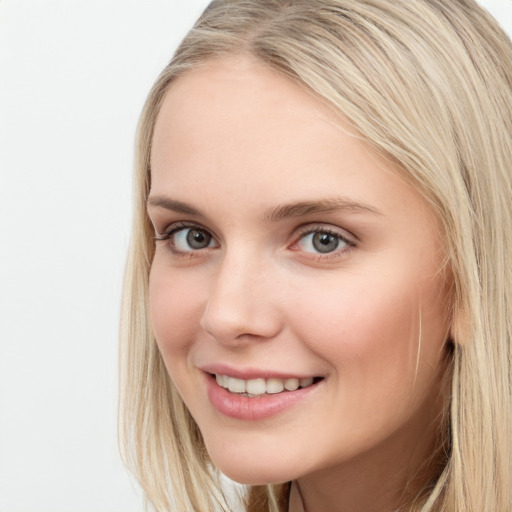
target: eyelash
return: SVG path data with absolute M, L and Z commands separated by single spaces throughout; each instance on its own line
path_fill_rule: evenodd
M 194 229 L 201 232 L 207 233 L 214 239 L 216 238 L 206 229 L 199 225 L 191 223 L 183 222 L 176 222 L 169 227 L 163 234 L 158 234 L 154 237 L 157 242 L 169 242 L 169 247 L 172 253 L 178 256 L 190 256 L 191 253 L 198 252 L 192 249 L 192 247 L 190 251 L 181 251 L 176 248 L 173 238 L 178 232 L 188 229 Z
M 317 260 L 325 260 L 348 253 L 356 246 L 355 242 L 339 232 L 338 230 L 321 225 L 308 225 L 296 235 L 295 240 L 289 247 L 296 252 L 301 250 L 292 248 L 296 246 L 309 235 L 319 233 L 329 235 L 335 237 L 341 242 L 346 245 L 340 249 L 337 248 L 331 252 L 325 252 L 327 253 L 302 251 Z M 169 247 L 172 253 L 179 257 L 187 256 L 190 257 L 195 253 L 208 249 L 208 247 L 195 250 L 192 248 L 188 251 L 181 251 L 177 249 L 173 238 L 179 231 L 194 229 L 200 232 L 207 233 L 215 241 L 215 237 L 208 230 L 197 224 L 182 222 L 173 223 L 163 234 L 158 234 L 154 237 L 157 242 L 169 242 Z
M 318 252 L 310 252 L 302 251 L 308 254 L 310 254 L 313 259 L 325 261 L 331 258 L 339 257 L 342 253 L 344 255 L 356 247 L 356 243 L 338 230 L 333 228 L 327 227 L 324 225 L 308 225 L 303 231 L 299 231 L 295 241 L 292 245 L 292 247 L 297 245 L 309 235 L 319 233 L 329 235 L 337 238 L 341 242 L 345 244 L 345 246 L 341 248 L 337 248 L 331 252 L 324 253 Z

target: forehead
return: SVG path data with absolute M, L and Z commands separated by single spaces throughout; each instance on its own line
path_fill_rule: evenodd
M 242 208 L 252 201 L 257 207 L 329 197 L 350 195 L 350 199 L 361 203 L 394 201 L 406 190 L 401 202 L 420 201 L 419 195 L 405 183 L 395 167 L 375 153 L 330 106 L 305 89 L 261 63 L 247 58 L 232 57 L 208 62 L 183 74 L 173 83 L 166 94 L 156 122 L 151 154 L 152 194 L 170 194 L 175 198 L 189 202 L 197 197 L 198 189 L 205 197 L 232 202 L 239 197 Z
M 357 137 L 349 136 L 352 131 L 335 110 L 305 89 L 261 63 L 248 58 L 231 57 L 208 62 L 187 72 L 173 83 L 166 94 L 156 122 L 152 145 L 151 166 L 155 174 L 159 170 L 208 165 L 212 174 L 220 161 L 224 170 L 236 165 L 238 172 L 261 172 L 268 164 L 269 155 L 273 161 L 274 174 L 297 175 L 298 170 L 309 162 L 313 166 L 336 156 L 348 164 L 357 153 L 371 154 L 370 148 Z
M 325 106 L 304 88 L 300 87 L 287 78 L 259 62 L 245 57 L 231 57 L 206 62 L 202 65 L 187 72 L 176 80 L 167 92 L 156 122 L 153 146 L 158 147 L 159 142 L 170 143 L 168 136 L 172 130 L 187 137 L 189 145 L 194 138 L 200 140 L 202 148 L 207 140 L 200 138 L 204 135 L 219 134 L 212 143 L 218 148 L 221 135 L 230 136 L 224 139 L 227 147 L 246 142 L 269 142 L 265 136 L 268 131 L 261 130 L 266 126 L 272 126 L 274 132 L 281 132 L 283 139 L 292 135 L 296 137 L 303 135 L 301 129 L 294 132 L 292 123 L 303 123 L 303 128 L 311 126 L 311 121 L 316 119 L 336 125 L 333 111 Z M 161 136 L 168 137 L 163 142 Z
M 325 114 L 330 111 L 333 118 L 333 110 L 321 104 L 312 91 L 299 85 L 267 65 L 249 56 L 231 56 L 209 60 L 179 76 L 170 86 L 159 114 L 159 119 L 167 114 L 178 115 L 183 114 L 192 115 L 205 113 L 204 109 L 205 105 L 210 112 L 217 106 L 216 114 L 221 114 L 224 121 L 228 120 L 230 111 L 239 114 L 258 114 L 259 108 L 263 104 L 277 111 L 273 121 L 277 120 L 281 111 L 290 110 L 298 114 L 318 114 L 319 108 Z M 228 95 L 231 108 L 225 109 L 226 105 L 222 103 L 223 92 Z M 303 107 L 297 110 L 297 101 Z

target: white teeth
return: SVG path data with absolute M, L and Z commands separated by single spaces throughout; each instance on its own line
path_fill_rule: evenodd
M 266 379 L 260 378 L 245 380 L 223 375 L 214 375 L 218 385 L 227 389 L 231 392 L 251 397 L 260 396 L 266 394 L 276 394 L 285 391 L 294 391 L 300 388 L 304 388 L 313 384 L 314 380 L 312 377 L 302 378 L 303 379 L 293 378 L 284 379 L 272 378 Z
M 257 395 L 265 393 L 267 390 L 267 386 L 265 380 L 266 379 L 261 378 L 259 379 L 251 379 L 246 382 L 246 392 L 253 395 Z
M 313 382 L 313 378 L 311 377 L 306 378 L 300 379 L 300 385 L 302 388 L 310 386 Z
M 215 375 L 216 380 L 218 385 L 222 387 L 227 388 L 228 386 L 228 382 L 229 378 L 227 376 L 221 375 Z
M 294 391 L 298 389 L 300 384 L 298 379 L 296 378 L 291 378 L 284 381 L 284 388 L 289 391 Z
M 246 381 L 244 380 L 231 377 L 229 377 L 228 380 L 228 386 L 227 386 L 230 392 L 237 393 L 245 393 L 246 391 Z
M 267 393 L 272 394 L 279 393 L 283 391 L 284 389 L 284 384 L 283 380 L 274 378 L 271 378 L 267 380 Z

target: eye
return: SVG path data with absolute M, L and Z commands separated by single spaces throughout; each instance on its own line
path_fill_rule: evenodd
M 318 230 L 308 232 L 301 237 L 297 243 L 297 245 L 303 252 L 322 254 L 326 254 L 341 250 L 354 244 L 349 241 L 339 234 L 329 230 L 322 230 L 318 229 Z
M 157 240 L 162 241 L 169 241 L 169 244 L 171 251 L 177 254 L 198 251 L 212 247 L 217 247 L 217 243 L 211 234 L 206 230 L 198 226 L 191 226 L 175 225 L 174 228 L 169 229 L 165 234 L 156 237 Z
M 208 247 L 215 246 L 212 236 L 207 231 L 196 228 L 182 228 L 174 233 L 171 239 L 173 244 L 174 248 L 180 252 L 188 252 L 194 250 L 200 250 Z

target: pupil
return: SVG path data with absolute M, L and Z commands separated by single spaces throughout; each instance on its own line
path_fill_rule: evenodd
M 211 238 L 208 234 L 202 231 L 191 229 L 187 235 L 187 242 L 190 247 L 195 249 L 199 249 L 207 247 L 209 245 Z
M 339 239 L 335 236 L 328 233 L 316 233 L 313 237 L 313 245 L 318 252 L 325 253 L 331 252 L 337 248 L 339 244 Z

